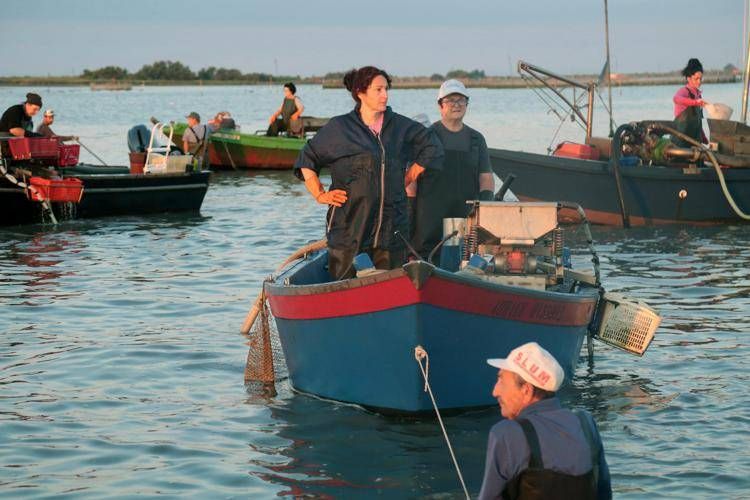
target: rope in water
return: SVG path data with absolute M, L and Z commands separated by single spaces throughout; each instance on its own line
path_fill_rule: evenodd
M 428 392 L 444 437 L 446 442 L 459 479 L 467 500 L 470 499 L 462 474 L 444 425 L 428 380 L 429 376 L 429 358 L 428 354 L 423 347 L 418 345 L 414 350 L 415 359 L 419 366 L 425 381 L 424 391 Z M 422 363 L 423 358 L 425 361 L 425 367 Z
M 231 154 L 228 149 L 227 143 L 222 141 L 223 146 L 231 165 L 234 170 L 238 170 L 235 164 Z

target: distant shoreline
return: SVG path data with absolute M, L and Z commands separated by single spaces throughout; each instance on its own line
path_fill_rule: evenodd
M 254 86 L 274 86 L 284 84 L 281 80 L 272 82 L 252 80 L 140 80 L 96 81 L 75 77 L 0 77 L 0 86 L 9 87 L 52 87 L 87 86 L 95 90 L 107 90 L 106 86 L 112 86 L 114 90 L 127 90 L 127 88 L 117 89 L 118 86 L 133 88 L 151 86 L 233 86 L 241 85 Z M 669 73 L 612 74 L 612 86 L 680 85 L 684 83 L 684 77 L 674 71 Z M 465 83 L 471 88 L 508 89 L 523 88 L 539 83 L 527 81 L 518 76 L 508 76 L 506 77 L 488 77 L 480 79 L 466 79 Z M 393 77 L 393 88 L 402 89 L 421 89 L 438 88 L 443 80 L 435 80 L 428 77 Z M 709 71 L 704 74 L 703 84 L 732 83 L 742 81 L 741 75 L 720 71 Z M 340 80 L 326 80 L 322 78 L 310 77 L 295 80 L 295 83 L 302 84 L 322 85 L 323 88 L 344 88 Z M 599 75 L 572 75 L 567 77 L 584 83 L 597 80 Z

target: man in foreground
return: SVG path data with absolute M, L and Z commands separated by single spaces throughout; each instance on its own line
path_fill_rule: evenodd
M 487 359 L 488 364 L 499 369 L 497 380 L 492 393 L 499 403 L 504 420 L 494 425 L 489 434 L 484 478 L 479 499 L 520 498 L 610 499 L 612 495 L 610 477 L 600 436 L 591 415 L 583 411 L 572 412 L 562 408 L 556 394 L 564 379 L 564 371 L 554 357 L 535 342 L 531 342 L 512 350 L 506 359 Z

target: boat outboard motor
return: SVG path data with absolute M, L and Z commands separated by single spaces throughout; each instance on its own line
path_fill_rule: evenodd
M 150 131 L 145 125 L 141 124 L 133 127 L 127 132 L 127 140 L 129 151 L 132 152 L 142 153 L 146 152 L 149 143 L 150 135 Z

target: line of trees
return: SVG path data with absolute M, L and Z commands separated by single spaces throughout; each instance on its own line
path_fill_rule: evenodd
M 161 81 L 187 81 L 194 80 L 217 81 L 238 81 L 271 82 L 285 80 L 299 80 L 300 76 L 274 75 L 263 73 L 243 73 L 237 69 L 210 66 L 194 72 L 187 66 L 178 61 L 158 61 L 145 65 L 136 72 L 131 73 L 125 68 L 114 66 L 108 66 L 93 70 L 85 69 L 81 75 L 82 78 L 90 80 L 138 80 Z

